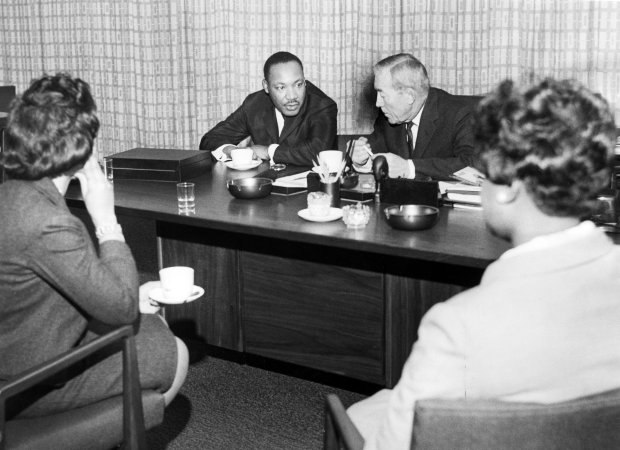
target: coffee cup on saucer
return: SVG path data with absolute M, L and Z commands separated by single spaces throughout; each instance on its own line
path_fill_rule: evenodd
M 194 268 L 183 266 L 172 266 L 160 270 L 159 273 L 164 298 L 171 302 L 181 302 L 191 296 L 194 284 Z
M 235 166 L 241 167 L 251 165 L 254 155 L 254 151 L 249 148 L 237 148 L 232 150 L 231 151 L 231 156 L 234 167 Z

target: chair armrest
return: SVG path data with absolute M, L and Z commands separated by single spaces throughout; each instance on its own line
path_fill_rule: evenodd
M 50 360 L 40 364 L 17 375 L 7 382 L 0 385 L 0 405 L 8 398 L 29 388 L 37 384 L 55 374 L 67 368 L 97 351 L 123 338 L 133 335 L 133 329 L 131 325 L 126 325 L 111 332 L 89 343 L 61 354 Z
M 6 399 L 23 391 L 35 385 L 94 353 L 119 341 L 123 340 L 123 403 L 125 444 L 129 449 L 146 448 L 142 402 L 133 325 L 125 325 L 106 334 L 96 339 L 91 342 L 65 352 L 50 360 L 40 364 L 17 375 L 7 382 L 0 384 L 0 448 L 3 448 L 4 440 L 5 412 Z
M 337 395 L 333 394 L 326 395 L 325 412 L 325 423 L 324 446 L 324 450 L 335 450 L 339 449 L 341 444 L 344 446 L 345 450 L 362 450 L 364 445 L 364 440 L 356 427 L 347 414 L 345 409 L 341 401 Z

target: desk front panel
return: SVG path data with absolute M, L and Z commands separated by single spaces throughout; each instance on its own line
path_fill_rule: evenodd
M 450 265 L 376 256 L 362 252 L 266 238 L 260 239 L 250 235 L 197 228 L 159 222 L 157 228 L 160 244 L 162 266 L 188 265 L 196 268 L 196 282 L 205 288 L 205 297 L 185 305 L 175 305 L 166 309 L 166 319 L 178 329 L 211 345 L 295 364 L 386 386 L 393 386 L 399 378 L 404 363 L 417 336 L 417 329 L 422 316 L 433 305 L 478 282 L 482 272 L 478 270 L 453 269 Z

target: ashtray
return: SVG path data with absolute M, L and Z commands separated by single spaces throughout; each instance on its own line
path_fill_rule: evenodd
M 357 204 L 353 205 L 347 205 L 342 207 L 343 217 L 343 221 L 347 226 L 347 228 L 355 229 L 364 228 L 368 224 L 370 216 L 370 211 L 369 207 L 358 202 Z
M 438 218 L 439 212 L 438 208 L 432 206 L 408 204 L 388 207 L 384 211 L 385 217 L 388 223 L 394 228 L 404 230 L 423 230 L 432 227 L 436 222 Z
M 268 178 L 241 178 L 243 179 L 228 180 L 227 185 L 229 192 L 235 197 L 241 199 L 255 199 L 265 197 L 271 193 L 272 189 L 272 180 Z

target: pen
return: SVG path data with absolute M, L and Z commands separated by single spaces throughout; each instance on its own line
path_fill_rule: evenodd
M 372 160 L 375 156 L 367 146 L 366 145 L 362 148 L 364 148 Z

